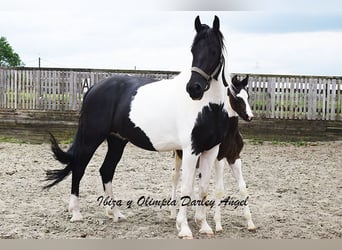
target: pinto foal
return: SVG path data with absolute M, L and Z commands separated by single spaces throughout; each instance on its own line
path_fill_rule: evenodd
M 216 226 L 216 232 L 222 231 L 221 216 L 221 212 L 219 204 L 223 197 L 224 191 L 223 177 L 224 175 L 224 168 L 227 163 L 231 166 L 233 176 L 237 182 L 239 189 L 241 200 L 245 200 L 248 196 L 247 188 L 242 173 L 242 164 L 240 156 L 244 143 L 238 127 L 238 118 L 239 116 L 246 121 L 251 121 L 253 117 L 248 101 L 248 95 L 246 89 L 245 89 L 248 83 L 248 76 L 240 82 L 235 75 L 232 79 L 232 84 L 230 88 L 228 88 L 228 95 L 230 107 L 229 121 L 227 122 L 226 134 L 223 141 L 220 145 L 219 150 L 215 164 L 215 213 L 214 218 Z M 175 162 L 175 168 L 171 178 L 172 180 L 172 200 L 175 200 L 177 185 L 179 180 L 182 160 L 182 151 L 176 151 Z M 252 220 L 252 218 L 248 204 L 243 207 L 244 216 L 247 222 L 247 230 L 255 232 L 256 228 Z M 206 178 L 208 183 L 210 178 L 210 169 L 206 168 L 199 168 L 200 178 Z M 171 218 L 176 218 L 176 208 L 171 206 Z M 197 209 L 196 211 L 195 220 L 197 220 Z M 202 164 L 198 164 L 199 167 Z

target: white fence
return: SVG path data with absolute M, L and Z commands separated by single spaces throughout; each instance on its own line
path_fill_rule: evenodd
M 160 79 L 171 78 L 175 76 L 178 72 L 119 70 L 71 69 L 5 68 L 0 68 L 0 109 L 31 110 L 54 110 L 58 111 L 79 110 L 81 106 L 83 95 L 87 89 L 102 79 L 118 74 L 130 74 Z M 250 102 L 254 113 L 257 117 L 266 118 L 289 119 L 326 120 L 342 120 L 341 105 L 342 107 L 342 77 L 296 76 L 260 75 L 256 75 L 250 74 L 249 83 Z

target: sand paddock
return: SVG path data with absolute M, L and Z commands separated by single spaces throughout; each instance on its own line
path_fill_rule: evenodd
M 115 223 L 104 215 L 104 209 L 98 205 L 98 197 L 103 195 L 101 179 L 98 171 L 106 153 L 106 144 L 101 145 L 88 166 L 80 188 L 80 203 L 84 221 L 76 223 L 69 223 L 70 215 L 67 211 L 70 189 L 70 177 L 49 191 L 41 191 L 46 169 L 63 167 L 52 156 L 49 144 L 18 144 L 1 142 L 0 147 L 0 238 L 20 239 L 25 238 L 43 239 L 88 238 L 123 238 L 127 239 L 146 238 L 172 239 L 178 237 L 174 219 L 169 219 L 169 207 L 137 206 L 138 199 L 143 196 L 155 199 L 169 199 L 171 187 L 170 177 L 174 159 L 171 152 L 161 153 L 144 151 L 131 145 L 127 146 L 123 157 L 118 166 L 114 181 L 114 187 L 116 198 L 123 201 L 122 211 L 127 217 L 127 221 Z M 215 239 L 230 238 L 265 238 L 286 239 L 305 238 L 309 239 L 326 238 L 342 238 L 342 141 L 309 143 L 303 146 L 271 142 L 255 143 L 247 141 L 242 156 L 244 177 L 249 189 L 249 204 L 257 231 L 253 233 L 247 231 L 241 208 L 234 209 L 228 206 L 222 209 L 223 231 L 211 237 Z M 238 189 L 228 167 L 225 172 L 225 196 L 237 197 Z M 194 208 L 189 208 L 189 223 L 195 238 L 208 238 L 197 233 L 199 229 L 194 220 Z M 209 224 L 215 229 L 212 209 L 208 213 Z M 132 200 L 132 208 L 127 208 L 125 203 Z M 213 199 L 212 183 L 209 199 Z

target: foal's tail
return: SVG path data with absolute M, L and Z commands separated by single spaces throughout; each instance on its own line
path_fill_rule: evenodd
M 64 152 L 59 146 L 55 137 L 50 133 L 49 132 L 50 136 L 51 148 L 55 158 L 56 159 L 63 164 L 67 164 L 67 166 L 63 169 L 46 170 L 46 177 L 45 181 L 54 181 L 44 186 L 43 189 L 48 189 L 57 184 L 60 182 L 71 173 L 72 169 L 72 163 L 74 159 L 74 157 L 75 141 L 77 144 L 78 134 L 77 132 L 75 140 L 74 142 L 67 152 Z

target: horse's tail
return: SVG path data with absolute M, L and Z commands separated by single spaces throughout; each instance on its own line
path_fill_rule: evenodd
M 61 169 L 47 170 L 46 173 L 46 177 L 45 181 L 52 181 L 52 182 L 44 186 L 43 189 L 48 189 L 57 184 L 60 182 L 71 173 L 73 169 L 72 170 L 73 163 L 75 156 L 75 148 L 78 143 L 79 137 L 79 133 L 77 132 L 75 139 L 73 143 L 67 152 L 63 151 L 59 146 L 57 141 L 54 136 L 50 133 L 50 136 L 51 148 L 55 158 L 56 159 L 63 164 L 67 164 L 66 168 Z

